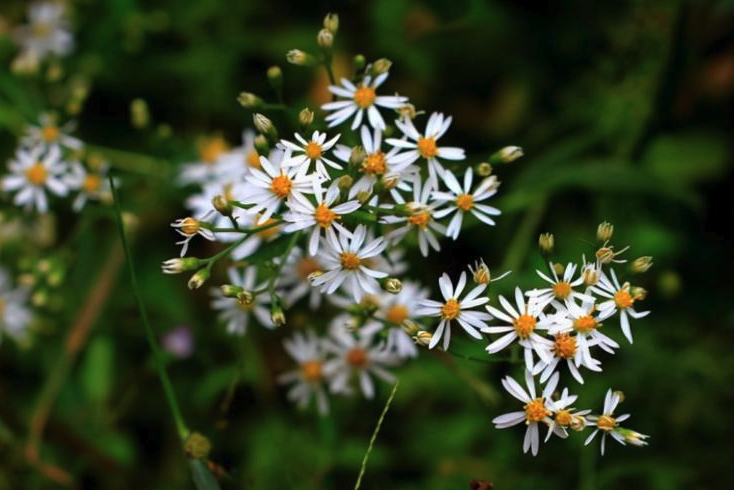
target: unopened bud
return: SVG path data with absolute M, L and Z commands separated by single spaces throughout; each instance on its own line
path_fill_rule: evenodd
M 361 54 L 356 54 L 353 60 L 354 66 L 356 71 L 360 71 L 361 70 L 365 67 L 366 61 L 365 57 Z
M 407 119 L 412 120 L 417 116 L 418 112 L 413 104 L 407 103 L 402 105 L 396 110 L 398 113 L 400 119 Z
M 487 177 L 491 175 L 493 170 L 493 168 L 491 164 L 487 162 L 482 162 L 475 167 L 475 172 L 481 177 Z
M 323 23 L 323 27 L 328 30 L 333 34 L 337 33 L 339 26 L 339 18 L 338 14 L 332 13 L 327 13 L 324 19 Z
M 585 418 L 581 416 L 577 415 L 573 415 L 572 420 L 570 426 L 572 430 L 577 431 L 582 431 L 586 428 L 587 422 Z
M 518 159 L 524 155 L 522 148 L 517 146 L 507 146 L 492 154 L 489 158 L 489 163 L 510 163 Z
M 544 233 L 539 236 L 539 245 L 541 252 L 545 255 L 549 255 L 553 252 L 554 246 L 554 235 L 551 233 Z
M 631 272 L 636 273 L 643 273 L 647 271 L 653 265 L 652 256 L 643 256 L 636 259 L 630 264 L 630 268 Z
M 593 286 L 597 284 L 600 278 L 599 272 L 594 265 L 590 265 L 585 268 L 582 275 L 585 285 L 589 286 Z
M 223 216 L 227 217 L 231 217 L 233 213 L 233 207 L 226 199 L 223 195 L 216 195 L 212 200 L 212 204 L 216 211 L 217 211 Z
M 363 163 L 367 156 L 365 149 L 361 146 L 355 146 L 352 150 L 349 159 L 349 165 L 354 168 L 358 168 L 362 166 Z
M 420 332 L 420 330 L 416 323 L 409 319 L 405 319 L 401 324 L 402 330 L 407 334 L 412 337 Z
M 614 429 L 617 433 L 624 437 L 626 443 L 639 447 L 645 446 L 648 444 L 645 440 L 650 436 L 632 430 L 619 427 Z
M 372 66 L 371 72 L 373 76 L 377 76 L 389 72 L 390 68 L 391 68 L 392 62 L 386 58 L 381 58 L 374 62 Z
M 253 294 L 249 291 L 244 289 L 236 294 L 236 299 L 237 303 L 243 306 L 249 306 L 253 304 L 254 298 Z
M 131 102 L 130 109 L 131 125 L 137 129 L 142 129 L 148 126 L 150 119 L 148 106 L 144 99 L 136 98 Z
M 240 286 L 228 284 L 220 285 L 220 290 L 225 297 L 236 298 L 240 293 L 244 291 L 244 288 Z
M 604 243 L 611 239 L 614 230 L 614 226 L 607 222 L 603 222 L 598 225 L 597 232 L 597 240 L 602 243 Z
M 359 191 L 356 195 L 356 199 L 361 203 L 359 204 L 363 204 L 369 200 L 372 195 L 371 191 L 366 190 L 362 190 L 364 191 Z
M 188 458 L 203 460 L 206 460 L 211 450 L 211 444 L 207 438 L 199 433 L 195 432 L 190 434 L 184 444 L 184 452 Z
M 641 301 L 645 299 L 647 295 L 647 290 L 642 287 L 636 286 L 630 288 L 630 294 L 635 301 Z
M 274 325 L 279 326 L 285 325 L 286 319 L 281 304 L 281 300 L 279 296 L 273 294 L 272 298 L 271 309 L 271 320 Z
M 188 288 L 192 290 L 200 288 L 209 278 L 211 273 L 210 267 L 204 267 L 198 271 L 189 279 L 188 284 Z
M 565 268 L 562 264 L 558 263 L 554 263 L 556 264 L 553 264 L 553 269 L 557 276 L 562 277 L 564 274 Z
M 384 290 L 392 294 L 398 294 L 402 289 L 402 282 L 396 278 L 390 277 L 382 280 L 381 285 Z
M 162 272 L 166 274 L 175 274 L 198 269 L 203 263 L 203 261 L 194 257 L 187 257 L 185 258 L 175 258 L 167 260 L 162 263 Z
M 416 344 L 426 347 L 428 347 L 433 337 L 433 334 L 424 330 L 419 331 L 412 337 Z
M 267 77 L 272 86 L 277 92 L 282 88 L 283 80 L 283 76 L 281 68 L 278 66 L 271 66 L 267 71 Z
M 615 390 L 612 395 L 616 395 L 619 399 L 619 403 L 623 403 L 625 400 L 625 395 L 623 391 L 619 390 Z
M 314 112 L 307 108 L 305 108 L 299 112 L 299 122 L 302 127 L 306 128 L 311 125 L 314 119 Z
M 262 105 L 263 101 L 261 98 L 252 93 L 247 92 L 243 92 L 239 94 L 237 99 L 238 103 L 243 107 L 249 109 L 258 107 Z
M 269 140 L 274 142 L 278 140 L 277 131 L 272 122 L 269 118 L 260 113 L 256 113 L 253 117 L 253 121 L 254 125 L 258 132 L 266 136 Z
M 256 151 L 259 155 L 265 155 L 269 154 L 270 150 L 270 146 L 266 137 L 262 134 L 258 134 L 254 139 L 254 147 Z
M 299 66 L 315 66 L 318 62 L 314 56 L 307 53 L 301 50 L 295 49 L 289 51 L 286 55 L 287 61 L 292 64 Z
M 350 189 L 352 187 L 353 183 L 353 179 L 350 175 L 345 175 L 338 179 L 338 184 L 337 184 L 340 191 L 346 191 Z
M 317 36 L 317 45 L 324 50 L 329 50 L 332 48 L 334 39 L 334 34 L 328 29 L 325 28 L 320 30 Z
M 392 190 L 400 184 L 401 180 L 399 174 L 393 174 L 387 175 L 382 177 L 381 184 L 383 189 L 388 190 Z

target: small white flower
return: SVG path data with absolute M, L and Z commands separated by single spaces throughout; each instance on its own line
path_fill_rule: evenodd
M 13 288 L 11 277 L 4 269 L 0 267 L 0 334 L 6 334 L 13 338 L 21 338 L 24 334 L 31 320 L 31 314 L 26 305 L 28 297 L 27 290 L 20 288 Z
M 551 284 L 551 288 L 535 289 L 526 292 L 526 295 L 531 298 L 531 302 L 537 303 L 537 308 L 541 310 L 551 303 L 555 299 L 566 302 L 577 300 L 584 302 L 594 303 L 595 299 L 592 295 L 579 292 L 573 289 L 584 283 L 584 277 L 581 273 L 578 278 L 573 279 L 577 268 L 576 264 L 570 263 L 564 268 L 563 279 L 559 278 L 552 263 L 548 263 L 552 274 L 552 278 L 548 276 L 539 270 L 536 270 L 537 274 L 545 281 Z
M 428 162 L 429 182 L 435 190 L 438 186 L 438 176 L 443 176 L 445 170 L 438 159 L 457 161 L 465 158 L 464 150 L 457 147 L 440 147 L 436 144 L 448 129 L 452 121 L 452 117 L 446 117 L 441 113 L 433 113 L 429 118 L 424 133 L 419 133 L 411 120 L 407 118 L 395 121 L 396 125 L 408 139 L 388 138 L 387 143 L 396 147 L 408 150 L 404 157 L 412 163 L 422 157 Z
M 418 283 L 410 281 L 403 282 L 401 291 L 396 294 L 384 293 L 378 310 L 375 314 L 375 318 L 379 319 L 389 326 L 387 345 L 388 350 L 392 350 L 401 358 L 416 357 L 418 353 L 417 347 L 411 338 L 401 327 L 406 320 L 414 320 L 422 302 L 428 299 L 429 295 L 428 290 Z
M 293 156 L 282 163 L 283 168 L 296 167 L 300 175 L 307 175 L 312 162 L 314 163 L 315 171 L 320 178 L 328 181 L 330 178 L 326 165 L 337 170 L 342 170 L 341 166 L 332 160 L 325 157 L 325 154 L 333 148 L 341 135 L 339 134 L 327 141 L 327 135 L 318 131 L 314 131 L 309 142 L 296 132 L 294 136 L 300 145 L 284 139 L 279 144 L 286 150 L 291 151 Z
M 587 349 L 591 346 L 598 346 L 607 353 L 614 354 L 614 349 L 619 348 L 619 344 L 598 330 L 603 325 L 596 316 L 596 308 L 593 302 L 586 302 L 579 305 L 572 300 L 564 305 L 556 304 L 557 308 L 565 309 L 564 314 L 554 316 L 554 324 L 549 328 L 548 333 L 552 335 L 563 333 L 576 332 L 576 341 L 580 349 Z
M 211 290 L 213 296 L 212 307 L 219 312 L 218 318 L 226 324 L 227 333 L 237 335 L 245 335 L 252 314 L 263 327 L 272 329 L 277 326 L 271 321 L 269 307 L 265 306 L 269 301 L 269 297 L 263 295 L 255 296 L 248 305 L 233 298 L 224 297 L 220 289 L 216 288 Z M 234 268 L 227 270 L 230 284 L 242 287 L 247 291 L 259 290 L 263 285 L 256 285 L 256 269 L 252 267 L 247 267 L 240 272 Z
M 589 416 L 587 419 L 589 424 L 597 427 L 584 442 L 587 446 L 601 430 L 602 434 L 601 447 L 601 454 L 604 455 L 605 449 L 605 442 L 607 434 L 621 444 L 626 445 L 624 437 L 615 430 L 619 423 L 628 419 L 630 415 L 627 413 L 614 418 L 613 413 L 621 399 L 619 393 L 614 392 L 610 388 L 605 397 L 603 412 L 602 416 Z
M 68 191 L 68 187 L 64 180 L 63 174 L 66 170 L 66 164 L 60 160 L 60 149 L 56 146 L 49 149 L 44 156 L 42 147 L 38 146 L 28 150 L 19 148 L 14 159 L 8 164 L 11 174 L 2 180 L 2 191 L 17 191 L 13 201 L 15 205 L 22 206 L 29 211 L 35 208 L 38 212 L 45 213 L 48 209 L 48 202 L 46 194 L 46 189 L 56 196 L 65 196 Z
M 223 181 L 234 181 L 242 176 L 238 175 L 232 179 L 225 179 L 225 175 L 230 172 L 233 166 L 241 164 L 241 155 L 230 151 L 230 147 L 222 136 L 216 135 L 200 139 L 197 143 L 198 161 L 185 164 L 179 173 L 178 182 L 183 185 L 196 184 L 203 186 L 213 183 L 219 183 Z
M 370 269 L 365 265 L 365 261 L 378 255 L 385 249 L 386 244 L 382 237 L 372 240 L 365 244 L 367 233 L 366 227 L 360 224 L 352 234 L 340 233 L 327 233 L 324 242 L 324 252 L 321 258 L 324 268 L 324 273 L 313 278 L 312 283 L 314 287 L 320 287 L 322 292 L 330 295 L 343 284 L 353 296 L 355 302 L 359 302 L 365 294 L 376 294 L 381 290 L 376 279 L 387 277 L 387 273 Z
M 348 331 L 344 325 L 333 324 L 330 330 L 330 339 L 325 342 L 325 349 L 337 357 L 326 362 L 324 366 L 324 374 L 331 379 L 330 390 L 335 393 L 351 394 L 352 390 L 350 384 L 351 380 L 356 377 L 362 392 L 366 398 L 370 399 L 374 397 L 374 386 L 371 375 L 375 376 L 387 382 L 391 382 L 395 380 L 394 376 L 383 368 L 398 365 L 399 359 L 392 353 L 388 352 L 382 344 L 375 345 L 374 337 L 383 327 L 378 323 L 368 323 L 355 332 Z
M 72 51 L 74 44 L 74 39 L 64 15 L 65 6 L 62 2 L 47 1 L 31 3 L 29 7 L 29 24 L 16 28 L 13 37 L 16 43 L 20 45 L 24 53 L 40 61 L 50 55 L 65 56 Z
M 509 375 L 502 380 L 503 387 L 514 397 L 525 404 L 522 411 L 517 411 L 504 414 L 493 419 L 496 428 L 501 429 L 511 427 L 524 422 L 527 426 L 523 444 L 523 453 L 530 449 L 534 457 L 538 453 L 540 438 L 539 423 L 552 424 L 552 404 L 551 397 L 557 385 L 559 377 L 557 373 L 553 375 L 545 386 L 540 397 L 536 396 L 535 382 L 530 372 L 526 370 L 525 374 L 526 390 Z
M 40 126 L 28 126 L 25 131 L 26 135 L 21 139 L 21 143 L 24 147 L 29 148 L 42 147 L 47 150 L 53 146 L 58 146 L 65 149 L 74 150 L 78 150 L 82 148 L 83 144 L 79 139 L 72 137 L 67 134 L 74 130 L 76 125 L 72 120 L 61 126 L 57 125 L 56 120 L 52 115 L 44 113 L 39 116 Z
M 485 321 L 492 318 L 487 313 L 470 310 L 486 303 L 490 300 L 481 294 L 485 289 L 487 285 L 479 285 L 473 288 L 463 299 L 459 299 L 467 283 L 466 273 L 462 271 L 455 290 L 448 275 L 444 273 L 439 280 L 439 288 L 445 301 L 441 302 L 430 300 L 424 300 L 420 302 L 421 307 L 415 315 L 441 317 L 440 322 L 434 333 L 428 348 L 433 349 L 443 337 L 443 349 L 448 351 L 451 335 L 451 323 L 454 319 L 470 336 L 476 339 L 481 339 L 482 337 L 479 331 L 487 328 Z
M 549 364 L 552 359 L 550 350 L 553 342 L 539 335 L 535 330 L 546 330 L 553 324 L 553 316 L 543 316 L 540 311 L 525 302 L 523 293 L 518 286 L 515 291 L 516 310 L 510 302 L 500 295 L 499 301 L 505 311 L 500 310 L 490 305 L 486 307 L 491 314 L 498 319 L 508 324 L 488 327 L 483 330 L 488 333 L 502 333 L 506 334 L 489 344 L 486 349 L 490 354 L 497 353 L 517 339 L 524 350 L 526 368 L 532 371 L 534 365 L 533 352 L 537 353 L 538 357 Z
M 463 189 L 453 174 L 449 171 L 444 171 L 443 179 L 450 192 L 433 192 L 432 198 L 442 204 L 449 204 L 447 208 L 436 211 L 435 216 L 440 219 L 454 212 L 455 213 L 446 230 L 446 236 L 456 239 L 459 234 L 463 218 L 466 213 L 470 213 L 486 224 L 493 226 L 496 222 L 489 216 L 496 216 L 502 213 L 496 208 L 479 203 L 495 195 L 497 188 L 497 181 L 495 176 L 484 179 L 472 193 L 471 189 L 473 178 L 473 172 L 470 166 L 465 172 L 463 184 Z
M 324 104 L 321 109 L 332 112 L 325 118 L 331 128 L 338 125 L 355 115 L 350 129 L 356 130 L 362 123 L 366 111 L 369 125 L 376 129 L 384 130 L 386 126 L 384 121 L 377 108 L 397 109 L 408 101 L 408 97 L 398 96 L 380 96 L 376 94 L 376 90 L 387 78 L 389 74 L 387 72 L 379 75 L 373 79 L 370 75 L 366 75 L 361 83 L 357 86 L 345 78 L 341 79 L 340 86 L 330 86 L 329 91 L 339 97 L 346 99 Z
M 325 351 L 322 340 L 317 337 L 313 332 L 309 331 L 305 335 L 297 332 L 289 339 L 285 339 L 283 343 L 286 350 L 299 365 L 298 369 L 278 376 L 278 383 L 283 384 L 292 384 L 287 395 L 288 399 L 296 403 L 300 409 L 305 409 L 313 398 L 321 415 L 327 414 L 329 409 L 327 396 L 324 387 L 325 375 L 324 377 Z
M 636 319 L 642 318 L 648 315 L 649 311 L 641 312 L 637 312 L 633 307 L 636 298 L 630 293 L 630 283 L 620 284 L 614 271 L 615 270 L 611 270 L 611 280 L 602 272 L 596 286 L 592 287 L 592 291 L 604 297 L 610 299 L 597 305 L 597 309 L 600 311 L 599 320 L 602 321 L 610 317 L 619 310 L 620 321 L 622 332 L 631 344 L 633 341 L 629 321 L 629 317 Z
M 568 427 L 577 430 L 581 430 L 585 427 L 587 422 L 585 417 L 591 410 L 584 410 L 578 411 L 570 407 L 577 399 L 577 395 L 570 395 L 567 388 L 564 388 L 558 400 L 549 400 L 547 404 L 549 410 L 551 410 L 553 418 L 549 425 L 548 432 L 545 441 L 546 443 L 553 434 L 563 439 L 568 438 Z
M 298 247 L 294 247 L 282 269 L 281 277 L 278 282 L 278 287 L 283 289 L 282 296 L 285 304 L 291 306 L 305 296 L 309 295 L 309 307 L 312 311 L 318 309 L 321 304 L 323 295 L 319 289 L 312 286 L 309 276 L 314 273 L 322 273 L 323 267 L 317 257 L 308 255 Z
M 565 361 L 571 374 L 579 383 L 583 384 L 584 380 L 578 368 L 582 366 L 593 371 L 600 372 L 601 370 L 599 361 L 591 357 L 588 342 L 578 342 L 579 338 L 585 338 L 585 336 L 578 336 L 567 333 L 555 334 L 555 339 L 551 348 L 552 358 L 549 363 L 541 359 L 533 368 L 533 375 L 541 374 L 540 379 L 541 384 L 546 381 L 555 371 L 558 365 L 561 361 Z
M 66 179 L 66 181 L 71 189 L 78 190 L 79 192 L 72 205 L 72 209 L 77 212 L 81 211 L 88 201 L 97 201 L 111 197 L 111 191 L 107 175 L 109 168 L 109 164 L 103 163 L 94 170 L 89 170 L 77 161 L 72 161 L 70 165 L 69 173 Z
M 214 241 L 215 237 L 213 232 L 204 226 L 202 226 L 201 220 L 205 220 L 214 212 L 211 211 L 200 219 L 189 217 L 175 220 L 171 225 L 181 235 L 186 237 L 181 241 L 175 243 L 179 245 L 183 245 L 180 255 L 182 257 L 186 254 L 190 240 L 195 236 L 199 235 L 210 241 Z

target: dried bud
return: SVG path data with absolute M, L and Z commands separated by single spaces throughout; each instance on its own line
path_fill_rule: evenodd
M 272 298 L 271 309 L 271 320 L 275 326 L 280 326 L 285 325 L 286 319 L 281 304 L 281 300 L 279 296 L 273 294 Z
M 258 132 L 264 135 L 270 140 L 274 142 L 278 140 L 277 131 L 272 122 L 269 118 L 260 113 L 256 113 L 253 117 L 253 121 L 254 125 Z
M 433 334 L 425 330 L 421 330 L 412 337 L 416 344 L 426 347 L 429 345 L 433 337 Z
M 203 263 L 203 261 L 194 257 L 188 257 L 186 258 L 175 258 L 167 260 L 162 263 L 162 272 L 166 274 L 175 274 L 198 269 Z
M 338 184 L 337 184 L 340 191 L 345 191 L 349 190 L 352 186 L 354 182 L 352 177 L 348 175 L 345 175 L 338 179 Z
M 220 290 L 225 297 L 235 298 L 244 291 L 244 288 L 240 286 L 228 284 L 220 285 Z
M 597 230 L 597 240 L 602 243 L 604 243 L 611 239 L 614 229 L 613 225 L 605 221 L 599 224 Z
M 250 306 L 254 302 L 254 298 L 253 294 L 249 291 L 244 289 L 236 294 L 236 299 L 237 303 L 243 306 Z
M 392 62 L 386 58 L 381 58 L 376 61 L 372 64 L 371 75 L 376 76 L 389 72 L 390 68 L 391 68 Z
M 413 104 L 407 103 L 396 109 L 400 119 L 408 119 L 413 120 L 418 114 L 418 112 Z
M 517 146 L 507 146 L 492 154 L 489 158 L 489 163 L 510 163 L 518 159 L 524 155 L 522 148 Z
M 237 99 L 238 103 L 243 107 L 249 109 L 260 107 L 264 101 L 261 98 L 252 93 L 247 92 L 243 92 L 239 94 Z
M 294 49 L 289 51 L 286 55 L 287 61 L 292 64 L 299 66 L 314 66 L 319 63 L 314 56 L 307 53 L 298 49 Z
M 589 286 L 593 286 L 597 284 L 600 278 L 600 274 L 596 267 L 592 263 L 591 265 L 586 266 L 582 274 L 585 285 Z
M 554 246 L 554 235 L 551 233 L 544 233 L 539 236 L 539 245 L 541 252 L 545 255 L 549 255 L 553 252 Z
M 475 167 L 475 172 L 481 177 L 487 177 L 491 175 L 493 170 L 492 166 L 490 163 L 486 162 L 482 162 Z
M 355 146 L 352 150 L 349 159 L 349 165 L 354 168 L 358 168 L 361 167 L 367 155 L 365 149 L 361 146 Z
M 418 334 L 420 331 L 419 327 L 413 321 L 409 319 L 404 319 L 401 325 L 402 330 L 411 337 Z
M 200 288 L 209 278 L 211 273 L 210 267 L 204 267 L 198 271 L 189 279 L 188 284 L 188 288 L 192 290 Z
M 631 272 L 636 273 L 643 273 L 647 271 L 653 264 L 651 256 L 643 256 L 636 259 L 631 263 L 630 268 Z
M 211 444 L 207 438 L 199 433 L 195 432 L 189 435 L 189 436 L 184 444 L 184 452 L 188 458 L 206 460 L 211 449 Z
M 332 13 L 327 13 L 324 19 L 323 23 L 323 27 L 328 30 L 333 34 L 337 33 L 339 26 L 339 18 L 338 14 Z
M 632 430 L 619 427 L 614 429 L 616 432 L 624 437 L 626 443 L 639 447 L 645 446 L 648 444 L 645 440 L 650 436 Z
M 233 213 L 233 206 L 226 200 L 224 196 L 220 195 L 216 195 L 212 200 L 212 204 L 216 211 L 218 211 L 222 215 L 226 217 L 231 217 Z
M 299 122 L 302 127 L 306 128 L 311 125 L 314 119 L 314 112 L 307 108 L 305 108 L 299 112 Z
M 320 30 L 317 36 L 317 45 L 324 50 L 331 50 L 333 44 L 334 38 L 334 34 L 328 29 L 325 28 Z
M 398 294 L 402 289 L 402 283 L 399 279 L 391 277 L 387 277 L 381 281 L 381 285 L 384 290 L 392 294 Z
M 144 99 L 136 98 L 131 102 L 130 109 L 130 117 L 132 126 L 137 129 L 143 129 L 149 125 L 150 119 L 148 106 Z

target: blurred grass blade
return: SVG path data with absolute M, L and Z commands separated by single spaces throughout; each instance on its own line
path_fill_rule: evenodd
M 194 483 L 197 490 L 220 490 L 220 485 L 205 463 L 201 460 L 197 459 L 189 459 L 189 465 Z
M 371 453 L 379 431 L 399 385 L 399 381 L 396 382 L 386 403 L 374 430 L 362 462 L 359 475 L 355 485 L 354 490 L 359 490 L 365 472 L 369 457 Z

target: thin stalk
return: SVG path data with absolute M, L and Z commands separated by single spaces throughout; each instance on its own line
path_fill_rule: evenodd
M 109 180 L 113 198 L 118 227 L 129 270 L 132 288 L 139 310 L 149 346 L 153 357 L 155 367 L 157 372 L 179 436 L 181 440 L 185 441 L 190 432 L 185 423 L 178 404 L 171 382 L 165 369 L 161 352 L 150 324 L 137 281 L 135 270 L 131 253 L 125 233 L 120 207 L 119 199 L 113 178 L 110 173 Z
M 367 463 L 382 424 L 388 411 L 399 385 L 399 381 L 396 382 L 388 399 L 379 418 L 371 438 L 366 452 L 363 459 L 357 481 L 353 490 L 359 490 L 363 476 L 366 470 Z
M 293 233 L 290 240 L 288 245 L 274 273 L 269 282 L 268 286 L 268 290 L 270 295 L 274 295 L 277 280 L 280 276 L 281 271 L 287 259 L 301 234 L 301 231 L 296 231 L 298 232 Z

